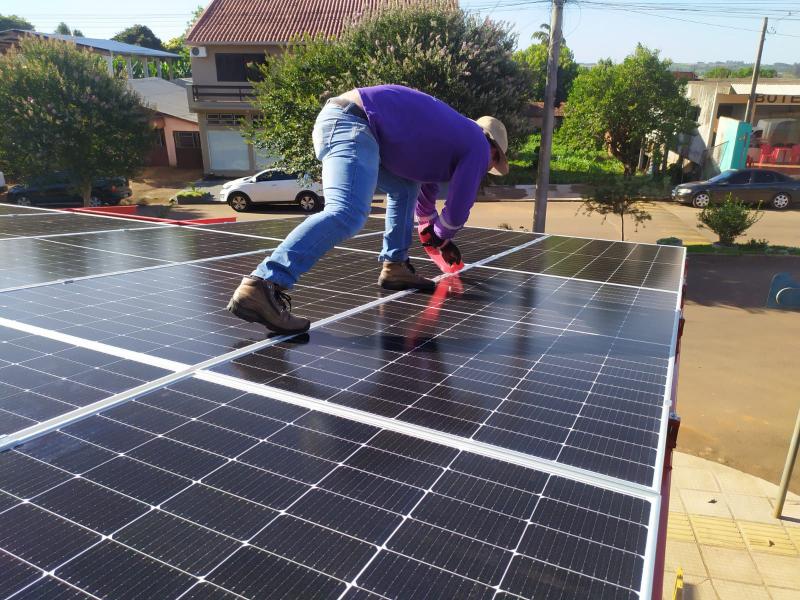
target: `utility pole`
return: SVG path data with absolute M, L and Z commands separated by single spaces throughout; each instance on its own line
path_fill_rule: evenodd
M 536 185 L 533 232 L 545 233 L 547 203 L 554 122 L 555 101 L 557 85 L 560 49 L 562 42 L 562 30 L 563 8 L 566 0 L 552 0 L 552 9 L 549 48 L 544 105 L 544 110 Z
M 751 125 L 755 125 L 754 121 L 755 113 L 755 104 L 756 90 L 759 77 L 763 50 L 768 22 L 768 18 L 764 16 L 759 46 L 756 57 L 752 78 L 751 89 L 746 109 L 745 121 L 750 123 Z

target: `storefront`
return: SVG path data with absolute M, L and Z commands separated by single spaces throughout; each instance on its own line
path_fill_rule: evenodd
M 758 84 L 753 122 L 753 131 L 746 157 L 746 166 L 772 169 L 800 178 L 800 80 L 775 79 Z M 721 116 L 744 121 L 751 83 L 742 81 L 695 81 L 688 84 L 687 94 L 699 107 L 698 129 L 697 136 L 692 145 L 695 151 L 690 158 L 702 166 L 706 174 L 712 174 L 718 167 L 720 156 L 724 155 L 726 142 L 719 139 L 719 123 Z

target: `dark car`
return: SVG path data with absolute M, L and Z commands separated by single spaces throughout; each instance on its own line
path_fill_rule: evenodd
M 55 173 L 10 188 L 8 192 L 8 201 L 22 206 L 45 206 L 49 207 L 82 206 L 83 202 L 82 196 L 74 186 L 67 175 L 60 173 Z M 94 179 L 92 185 L 90 205 L 94 206 L 109 205 L 116 205 L 123 199 L 132 195 L 128 180 L 123 177 L 103 177 Z
M 672 192 L 673 200 L 689 203 L 698 208 L 706 207 L 711 203 L 723 202 L 730 193 L 735 199 L 750 204 L 758 204 L 776 209 L 787 209 L 794 200 L 800 202 L 800 181 L 779 172 L 761 169 L 744 169 L 742 170 L 728 170 L 706 181 L 694 182 L 678 185 Z

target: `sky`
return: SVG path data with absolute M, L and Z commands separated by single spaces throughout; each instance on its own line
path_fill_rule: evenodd
M 753 62 L 760 33 L 762 11 L 770 16 L 770 31 L 765 44 L 763 61 L 767 64 L 777 62 L 800 63 L 800 2 L 796 0 L 627 0 L 567 0 L 564 16 L 564 35 L 578 62 L 592 63 L 601 58 L 620 60 L 634 49 L 638 42 L 662 51 L 662 56 L 677 62 L 709 62 L 729 60 Z M 134 3 L 109 2 L 102 0 L 1 0 L 0 13 L 20 15 L 33 23 L 39 31 L 52 32 L 60 21 L 80 30 L 88 37 L 108 38 L 131 24 L 148 25 L 162 41 L 180 35 L 195 8 L 208 0 L 138 0 Z M 462 7 L 493 19 L 509 22 L 519 36 L 518 47 L 529 46 L 532 33 L 549 20 L 550 0 L 461 0 Z

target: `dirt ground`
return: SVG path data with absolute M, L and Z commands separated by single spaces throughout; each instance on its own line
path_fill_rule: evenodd
M 133 192 L 132 197 L 136 201 L 146 200 L 150 204 L 161 204 L 166 203 L 179 191 L 187 187 L 202 177 L 202 169 L 179 169 L 168 167 L 148 167 L 138 176 L 130 180 L 130 186 Z

